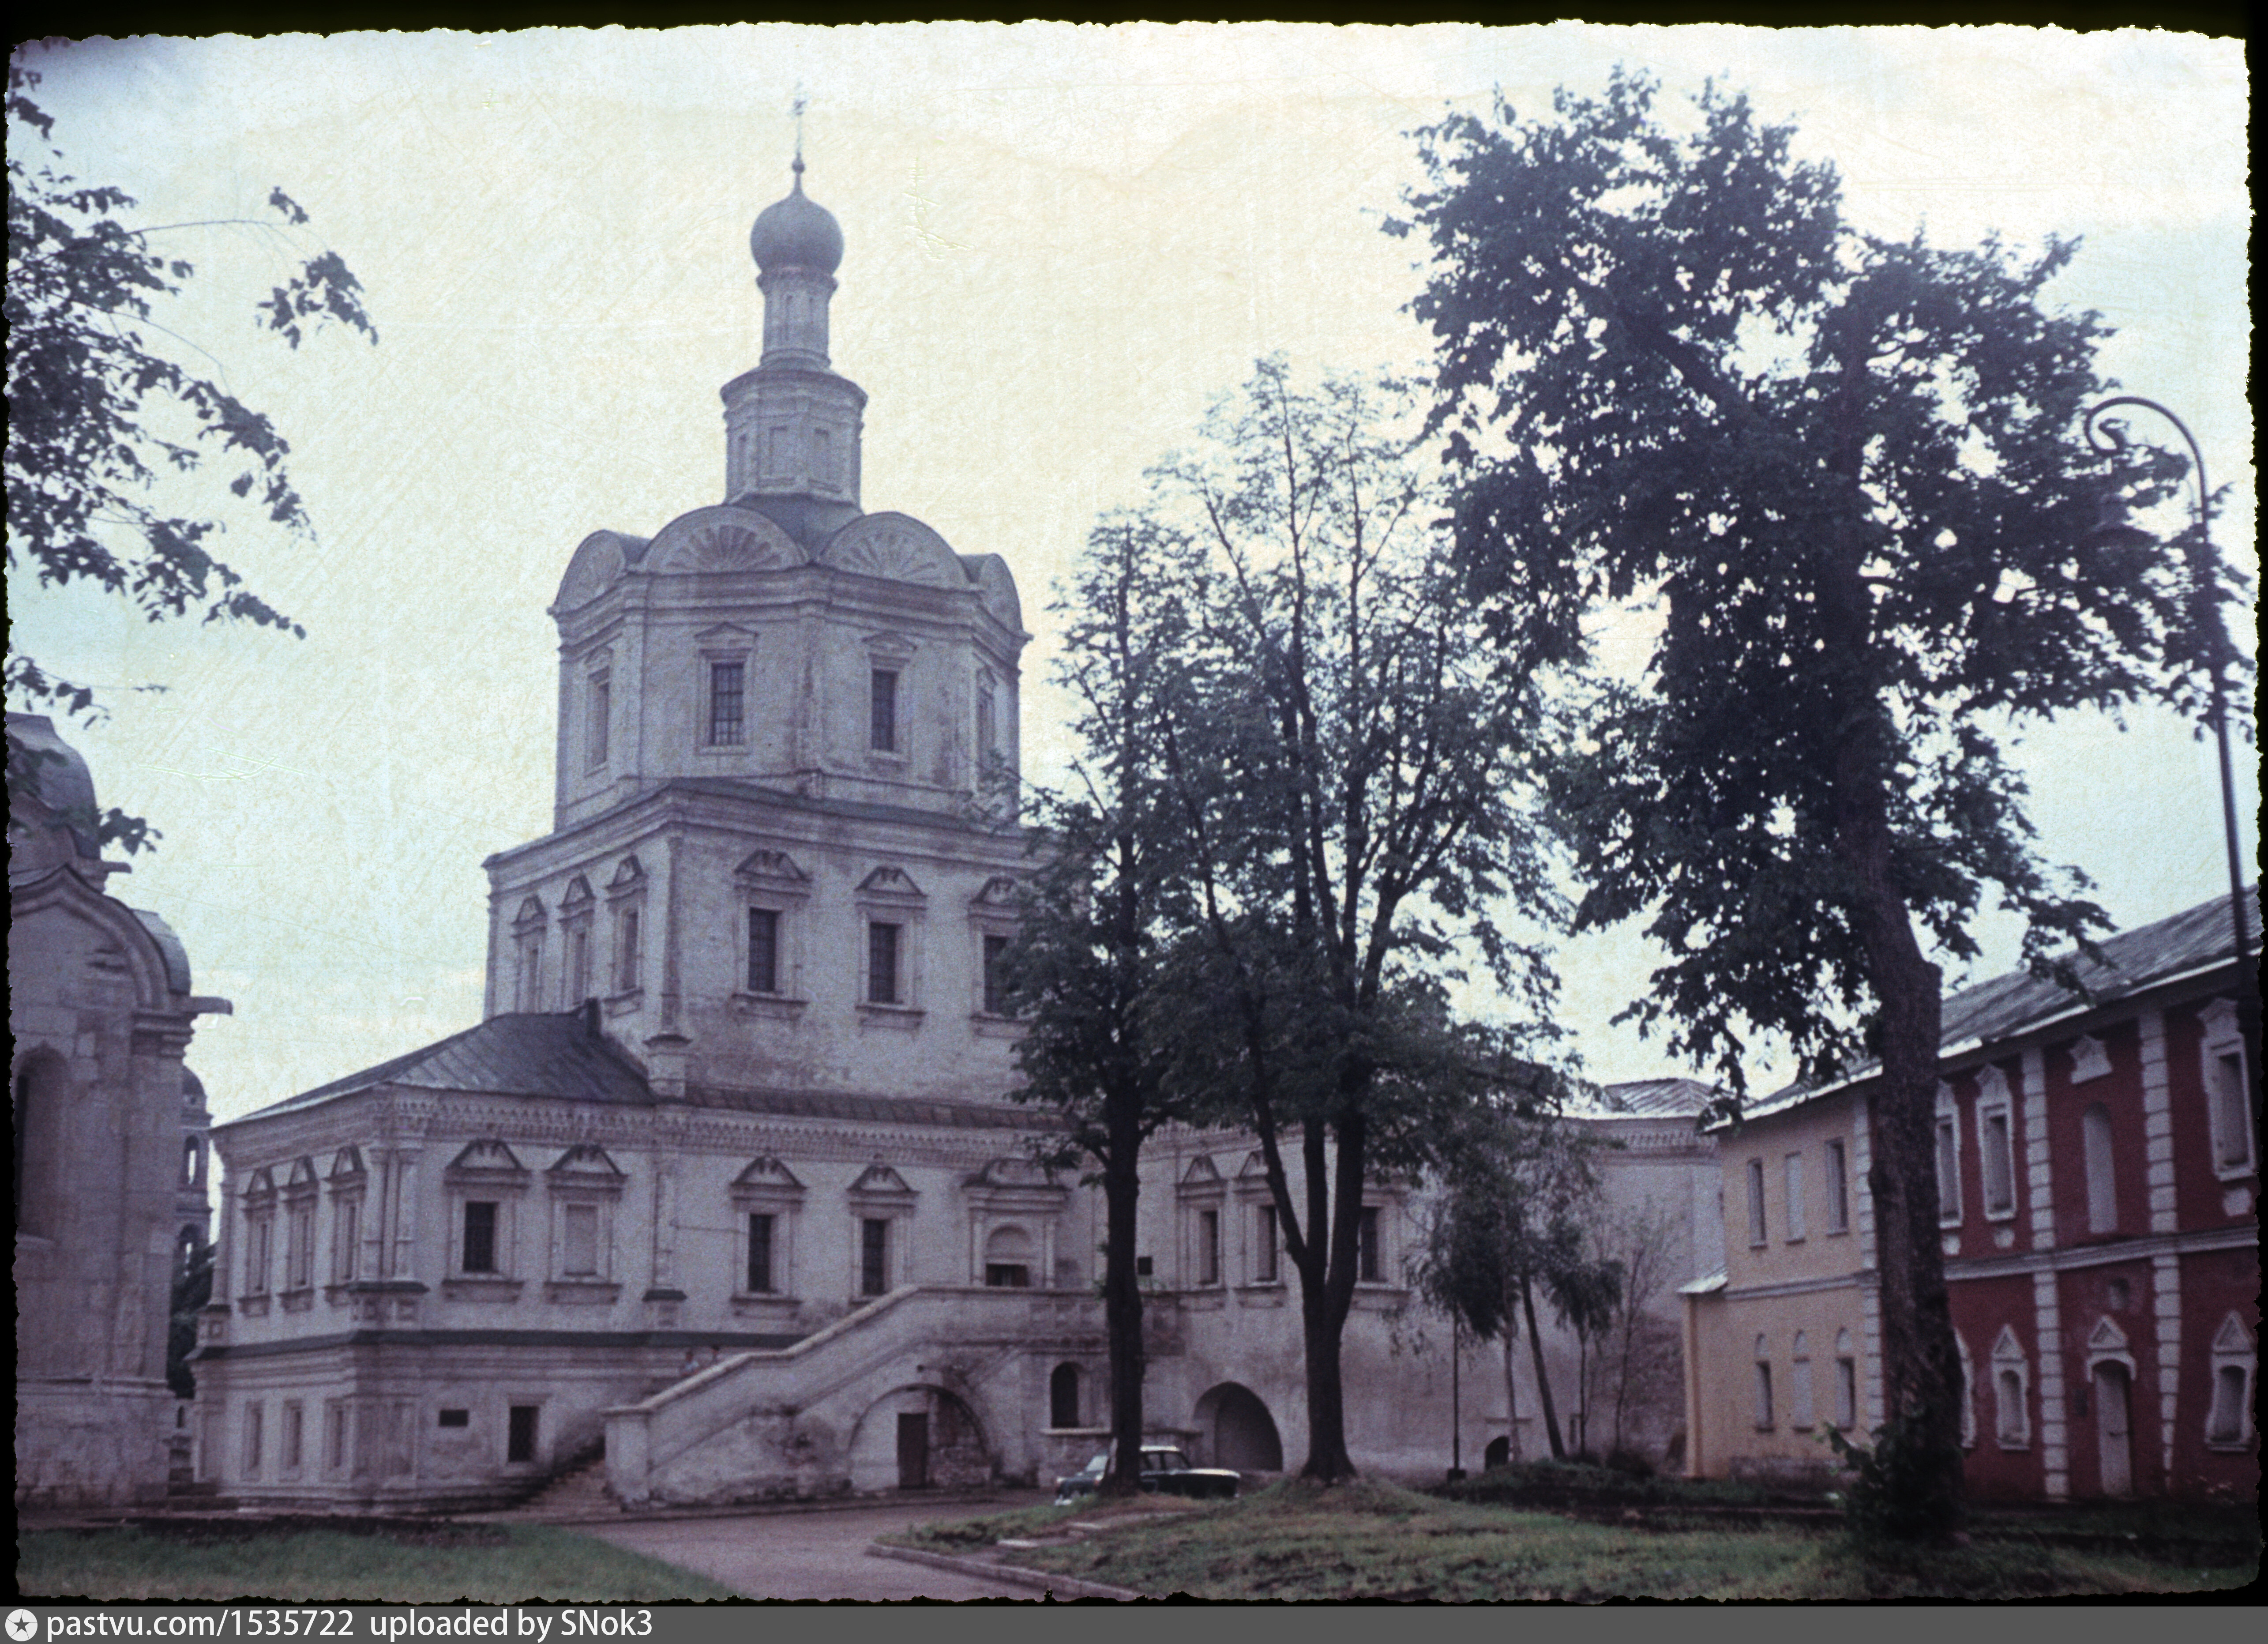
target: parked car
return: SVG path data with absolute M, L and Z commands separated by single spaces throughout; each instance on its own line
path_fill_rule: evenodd
M 1237 1495 L 1241 1477 L 1234 1470 L 1192 1467 L 1182 1450 L 1174 1445 L 1145 1443 L 1142 1449 L 1141 1491 L 1204 1499 L 1231 1499 Z M 1055 1498 L 1057 1504 L 1066 1504 L 1097 1492 L 1108 1473 L 1113 1453 L 1108 1449 L 1098 1453 L 1079 1472 L 1059 1479 Z

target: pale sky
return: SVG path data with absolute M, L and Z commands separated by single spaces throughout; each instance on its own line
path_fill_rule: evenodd
M 755 212 L 786 191 L 795 88 L 808 94 L 806 190 L 841 221 L 848 245 L 832 315 L 834 366 L 868 390 L 863 503 L 927 520 L 961 552 L 1005 555 L 1025 601 L 1027 775 L 1058 769 L 1049 592 L 1100 511 L 1139 499 L 1142 475 L 1267 352 L 1313 371 L 1423 363 L 1427 340 L 1406 314 L 1423 248 L 1378 232 L 1421 177 L 1410 130 L 1503 90 L 1522 114 L 1543 112 L 1555 85 L 1597 92 L 1617 60 L 1655 73 L 1671 108 L 1712 74 L 1798 129 L 1799 151 L 1837 163 L 1861 226 L 1954 245 L 2079 232 L 2087 244 L 2051 294 L 2117 325 L 2105 372 L 2183 415 L 2228 495 L 2216 534 L 2224 554 L 2256 571 L 2245 282 L 2247 85 L 2241 41 L 2139 30 L 2083 36 L 2021 28 L 1755 30 L 1735 27 L 936 25 L 112 41 L 29 51 L 69 171 L 137 195 L 139 223 L 256 217 L 278 184 L 311 212 L 308 229 L 188 228 L 161 243 L 200 265 L 194 299 L 159 316 L 286 435 L 320 542 L 312 549 L 247 527 L 218 548 L 309 637 L 139 623 L 119 601 L 8 592 L 25 650 L 109 689 L 114 718 L 64 733 L 90 759 L 101 802 L 147 815 L 166 837 L 111 888 L 181 933 L 202 992 L 232 999 L 236 1014 L 203 1021 L 188 1058 L 226 1118 L 471 1026 L 482 1013 L 487 854 L 549 830 L 556 682 L 549 602 L 576 542 L 601 526 L 648 536 L 680 512 L 722 500 L 721 384 L 755 362 L 761 308 L 746 239 Z M 2121 925 L 2146 923 L 2227 890 L 2212 748 L 2162 713 L 2035 730 L 2021 751 L 2046 854 L 2085 866 Z M 1564 1015 L 1594 1079 L 1683 1072 L 1609 1019 L 1654 962 L 1637 937 L 1621 933 L 1564 947 Z M 331 332 L 295 355 L 252 332 L 249 306 L 306 254 L 328 246 L 363 279 L 381 346 Z M 1977 978 L 2014 963 L 2018 930 L 1998 918 Z M 2250 863 L 2254 757 L 2239 747 Z

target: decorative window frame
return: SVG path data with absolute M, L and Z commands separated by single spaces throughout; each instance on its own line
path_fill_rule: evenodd
M 734 1228 L 731 1302 L 735 1316 L 784 1322 L 800 1307 L 797 1286 L 799 1222 L 806 1192 L 806 1185 L 777 1158 L 765 1154 L 754 1159 L 732 1183 L 729 1191 Z M 763 1213 L 773 1217 L 772 1269 L 773 1289 L 761 1292 L 748 1290 L 748 1217 Z
M 1233 1196 L 1239 1207 L 1241 1287 L 1280 1295 L 1286 1288 L 1285 1264 L 1280 1216 L 1271 1224 L 1263 1213 L 1278 1210 L 1266 1176 L 1264 1155 L 1256 1148 L 1248 1154 L 1234 1179 Z M 1264 1227 L 1272 1230 L 1276 1244 L 1272 1262 L 1263 1260 Z
M 2236 1005 L 2232 999 L 2216 999 L 2200 1011 L 2199 1069 L 2207 1108 L 2207 1131 L 2216 1179 L 2229 1183 L 2258 1176 L 2258 1144 L 2255 1101 Z M 2225 1057 L 2236 1058 L 2236 1101 L 2224 1102 L 2220 1075 Z M 2241 1158 L 2227 1146 L 2231 1121 L 2242 1125 L 2242 1133 L 2234 1139 L 2242 1143 Z
M 619 1205 L 629 1179 L 599 1145 L 585 1143 L 570 1146 L 544 1171 L 549 1234 L 544 1300 L 551 1304 L 610 1305 L 619 1298 L 621 1286 L 615 1275 L 615 1232 Z M 566 1272 L 566 1216 L 570 1206 L 588 1206 L 595 1210 L 595 1272 L 578 1275 Z
M 809 877 L 785 851 L 764 847 L 753 850 L 733 871 L 739 912 L 734 921 L 734 983 L 729 1003 L 740 1014 L 794 1020 L 805 1011 L 803 948 L 806 906 L 812 894 Z M 779 992 L 758 994 L 748 987 L 751 941 L 747 913 L 750 909 L 769 911 L 777 915 L 775 977 Z
M 519 1277 L 519 1213 L 533 1177 L 502 1139 L 486 1138 L 471 1141 L 443 1171 L 443 1187 L 447 1207 L 447 1241 L 441 1291 L 445 1299 L 507 1303 L 517 1301 L 525 1283 Z M 462 1268 L 465 1205 L 476 1201 L 493 1201 L 497 1206 L 494 1255 L 496 1272 L 468 1273 Z
M 694 636 L 699 674 L 695 694 L 697 717 L 692 739 L 696 757 L 722 762 L 745 756 L 753 743 L 755 657 L 758 637 L 754 631 L 730 623 L 704 629 Z M 716 666 L 737 663 L 741 667 L 741 709 L 737 739 L 712 741 Z
M 2069 1047 L 2070 1067 L 2069 1084 L 2075 1086 L 2107 1076 L 2113 1071 L 2107 1047 L 2100 1039 L 2084 1034 Z
M 1761 1155 L 1749 1159 L 1745 1163 L 1743 1173 L 1746 1198 L 1746 1215 L 1748 1232 L 1748 1248 L 1754 1250 L 1766 1249 L 1769 1243 L 1769 1220 L 1764 1164 Z
M 1933 1134 L 1933 1161 L 1936 1175 L 1939 1201 L 1938 1224 L 1942 1231 L 1957 1231 L 1963 1220 L 1962 1179 L 1962 1132 L 1957 1099 L 1950 1084 L 1940 1080 L 1936 1087 Z
M 2257 1440 L 2257 1343 L 2235 1310 L 2228 1313 L 2212 1340 L 2209 1356 L 2212 1374 L 2211 1392 L 2206 1402 L 2205 1441 L 2207 1449 L 2216 1452 L 2237 1452 L 2250 1449 Z M 2240 1370 L 2243 1378 L 2237 1430 L 2234 1435 L 2216 1434 L 2212 1425 L 2223 1371 L 2231 1368 Z
M 909 1230 L 918 1208 L 918 1195 L 893 1168 L 878 1156 L 846 1190 L 845 1201 L 850 1220 L 848 1292 L 855 1307 L 878 1299 L 863 1291 L 862 1224 L 868 1220 L 886 1220 L 891 1224 L 885 1250 L 885 1281 L 880 1294 L 886 1295 L 909 1282 Z
M 2004 1324 L 1994 1343 L 1990 1360 L 1990 1371 L 1994 1403 L 1996 1441 L 2000 1450 L 2022 1451 L 2031 1449 L 2032 1431 L 2029 1410 L 2030 1369 L 2028 1356 L 2010 1325 Z M 2014 1378 L 2015 1394 L 2012 1413 L 2005 1390 L 2007 1378 Z
M 1808 1235 L 1808 1219 L 1804 1177 L 1804 1154 L 1800 1149 L 1786 1153 L 1783 1161 L 1783 1220 L 1785 1229 L 1783 1242 L 1790 1244 L 1806 1242 Z
M 262 1316 L 268 1313 L 273 1291 L 276 1213 L 278 1196 L 271 1168 L 263 1167 L 253 1172 L 239 1198 L 244 1229 L 242 1280 L 238 1297 L 238 1309 L 247 1316 Z
M 596 900 L 586 878 L 578 873 L 571 879 L 560 902 L 559 922 L 563 937 L 560 965 L 561 1011 L 579 1009 L 585 999 L 597 996 L 592 974 L 592 946 Z M 576 955 L 580 940 L 582 959 L 579 991 Z
M 361 1245 L 365 1231 L 362 1219 L 367 1198 L 368 1174 L 357 1147 L 349 1144 L 336 1152 L 326 1182 L 330 1205 L 329 1222 L 331 1246 L 330 1279 L 325 1290 L 326 1300 L 335 1307 L 348 1301 L 348 1287 L 364 1277 Z
M 919 647 L 914 640 L 896 632 L 867 635 L 864 641 L 865 668 L 860 697 L 865 705 L 858 737 L 869 770 L 901 778 L 912 766 L 914 756 L 912 716 L 909 712 L 912 665 Z M 884 749 L 873 744 L 873 675 L 887 671 L 895 677 L 892 721 L 893 746 Z
M 613 761 L 613 722 L 616 716 L 612 690 L 613 655 L 611 647 L 601 647 L 585 656 L 580 666 L 583 689 L 577 719 L 582 740 L 582 769 L 585 776 L 606 771 Z M 607 709 L 602 719 L 598 709 L 603 693 Z
M 1055 1181 L 1049 1169 L 1028 1157 L 1011 1154 L 993 1159 L 965 1181 L 961 1193 L 968 1214 L 969 1283 L 981 1286 L 985 1282 L 987 1245 L 993 1232 L 1010 1225 L 1026 1229 L 1034 1240 L 1035 1289 L 1054 1288 L 1056 1256 L 1062 1246 L 1060 1226 L 1070 1195 L 1069 1188 Z
M 2023 1191 L 2019 1176 L 2015 1102 L 2006 1075 L 1997 1065 L 1987 1065 L 1976 1074 L 1977 1095 L 1972 1105 L 1975 1136 L 1979 1156 L 1981 1209 L 1986 1220 L 1993 1222 L 2014 1221 Z M 1992 1139 L 1991 1121 L 1997 1117 L 2002 1123 L 2005 1145 L 1999 1148 L 2007 1190 L 2007 1203 L 1996 1208 L 1991 1198 L 1992 1157 L 1996 1150 Z
M 646 914 L 649 881 L 636 854 L 625 856 L 608 882 L 607 896 L 612 929 L 609 947 L 607 999 L 609 1014 L 633 1009 L 643 998 L 643 974 L 650 930 Z M 625 931 L 635 931 L 635 940 L 625 943 Z
M 853 896 L 858 917 L 857 1013 L 862 1027 L 917 1030 L 926 1014 L 923 933 L 927 905 L 926 895 L 902 868 L 886 864 L 873 870 L 858 885 Z M 875 924 L 895 925 L 900 930 L 897 956 L 897 1000 L 886 1002 L 871 999 L 871 927 Z
M 2088 1102 L 2080 1114 L 2081 1183 L 2085 1191 L 2087 1236 L 2093 1238 L 2117 1237 L 2124 1224 L 2117 1168 L 2117 1121 L 2107 1102 Z M 2092 1137 L 2099 1133 L 2105 1139 L 2099 1150 L 2092 1146 Z M 2099 1125 L 2090 1122 L 2097 1112 L 2102 1116 Z M 2098 1210 L 2108 1211 L 2107 1218 L 2098 1216 Z M 2109 1226 L 2097 1225 L 2106 1219 Z M 2103 1191 L 2098 1197 L 2098 1184 Z
M 513 1003 L 515 1013 L 539 1013 L 543 1007 L 543 952 L 550 916 L 539 896 L 530 895 L 524 899 L 511 927 L 515 960 Z
M 2082 1384 L 2092 1397 L 2097 1369 L 2103 1363 L 2117 1363 L 2126 1373 L 2130 1409 L 2130 1443 L 2133 1443 L 2139 1424 L 2133 1422 L 2132 1412 L 2140 1407 L 2137 1365 L 2127 1334 L 2108 1314 L 2102 1314 L 2087 1338 Z M 2100 1410 L 2095 1412 L 2095 1419 L 2101 1420 Z
M 987 938 L 1003 938 L 1012 944 L 1021 932 L 1023 897 L 1020 887 L 1012 875 L 998 874 L 988 878 L 968 903 L 972 972 L 970 1017 L 974 1031 L 980 1036 L 1020 1037 L 1027 1029 L 1017 1017 L 988 1010 L 985 945 Z
M 1977 1432 L 1975 1391 L 1974 1363 L 1964 1338 L 1957 1330 L 1955 1333 L 1961 1375 L 1960 1398 L 1960 1446 L 1965 1451 L 1974 1450 L 1977 1442 Z
M 315 1293 L 315 1268 L 319 1242 L 320 1179 L 311 1158 L 303 1156 L 294 1161 L 281 1192 L 284 1273 L 277 1297 L 285 1312 L 306 1311 L 312 1308 Z
M 1227 1198 L 1227 1185 L 1209 1155 L 1200 1154 L 1193 1157 L 1176 1184 L 1177 1222 L 1180 1236 L 1182 1290 L 1201 1296 L 1218 1295 L 1227 1286 L 1227 1254 L 1222 1222 Z M 1202 1261 L 1204 1252 L 1202 1216 L 1209 1212 L 1215 1219 L 1214 1275 L 1209 1279 L 1204 1277 Z

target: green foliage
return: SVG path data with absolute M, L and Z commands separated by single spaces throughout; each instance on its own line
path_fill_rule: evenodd
M 9 577 L 27 570 L 45 586 L 86 581 L 131 601 L 146 619 L 236 620 L 302 634 L 297 623 L 255 594 L 211 549 L 219 520 L 172 510 L 170 476 L 193 474 L 215 459 L 233 470 L 225 487 L 292 536 L 311 541 L 313 527 L 288 469 L 289 444 L 269 419 L 176 357 L 182 341 L 156 317 L 158 304 L 179 294 L 195 266 L 155 248 L 158 235 L 213 224 L 135 226 L 121 218 L 136 203 L 117 188 L 82 183 L 51 165 L 26 159 L 51 133 L 53 122 L 30 98 L 40 77 L 11 59 L 8 95 L 7 437 L 5 463 Z M 259 306 L 267 327 L 296 350 L 311 328 L 337 322 L 378 341 L 354 276 L 334 251 L 310 257 Z M 12 703 L 97 718 L 105 711 L 96 686 L 57 676 L 15 645 L 12 632 L 4 682 Z M 102 819 L 100 838 L 134 850 L 154 836 L 138 820 L 113 812 Z M 289 227 L 305 225 L 306 213 L 278 188 L 267 202 Z M 27 774 L 11 740 L 8 778 L 14 793 Z
M 196 1383 L 188 1361 L 197 1345 L 200 1315 L 210 1301 L 214 1273 L 215 1249 L 209 1245 L 199 1245 L 177 1266 L 172 1286 L 166 1375 L 169 1386 L 178 1398 L 194 1398 Z
M 2107 924 L 2078 873 L 2041 864 L 1999 738 L 2011 720 L 2193 691 L 2212 654 L 2215 606 L 2238 582 L 2152 543 L 2091 531 L 2106 494 L 2144 507 L 2171 494 L 2184 461 L 2146 446 L 2097 454 L 2077 436 L 2080 410 L 2108 387 L 2094 372 L 2101 318 L 2054 311 L 2046 291 L 2078 248 L 2065 240 L 2023 256 L 1995 239 L 1967 250 L 1861 234 L 1845 220 L 1834 168 L 1794 159 L 1788 127 L 1758 124 L 1747 101 L 1711 86 L 1682 126 L 1656 116 L 1651 82 L 1619 70 L 1601 100 L 1559 92 L 1549 119 L 1452 117 L 1420 134 L 1434 187 L 1411 202 L 1438 261 L 1416 310 L 1440 338 L 1436 419 L 1450 431 L 1460 560 L 1510 655 L 1577 663 L 1589 652 L 1583 624 L 1616 603 L 1650 604 L 1663 620 L 1644 684 L 1598 689 L 1588 732 L 1554 780 L 1585 886 L 1579 929 L 1644 914 L 1670 958 L 1630 1014 L 1741 1089 L 1747 1031 L 1782 1035 L 1814 1074 L 1838 1070 L 1883 979 L 1865 937 L 1879 909 L 1862 856 L 1870 815 L 1886 808 L 1891 887 L 1945 953 L 1974 957 L 1968 924 L 1987 895 L 2027 916 L 2031 964 Z
M 1945 1424 L 1933 1423 L 1914 1412 L 1900 1411 L 1874 1432 L 1872 1447 L 1855 1446 L 1837 1427 L 1827 1428 L 1827 1441 L 1854 1476 L 1845 1493 L 1845 1516 L 1854 1541 L 1864 1549 L 1878 1549 L 1897 1544 L 1940 1544 L 1948 1540 L 1961 1522 L 1960 1498 L 1945 1489 L 1946 1479 L 1958 1477 L 1960 1460 L 1957 1449 L 1949 1459 L 1934 1448 L 1933 1436 Z

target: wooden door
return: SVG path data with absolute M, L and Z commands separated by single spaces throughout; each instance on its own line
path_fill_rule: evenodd
M 925 1412 L 901 1413 L 897 1416 L 896 1441 L 900 1489 L 921 1489 L 928 1487 L 928 1463 L 929 1455 L 928 1417 Z
M 2094 1383 L 2101 1484 L 2105 1494 L 2116 1496 L 2132 1495 L 2133 1489 L 2131 1431 L 2130 1379 L 2124 1365 L 2105 1361 L 2095 1367 Z

